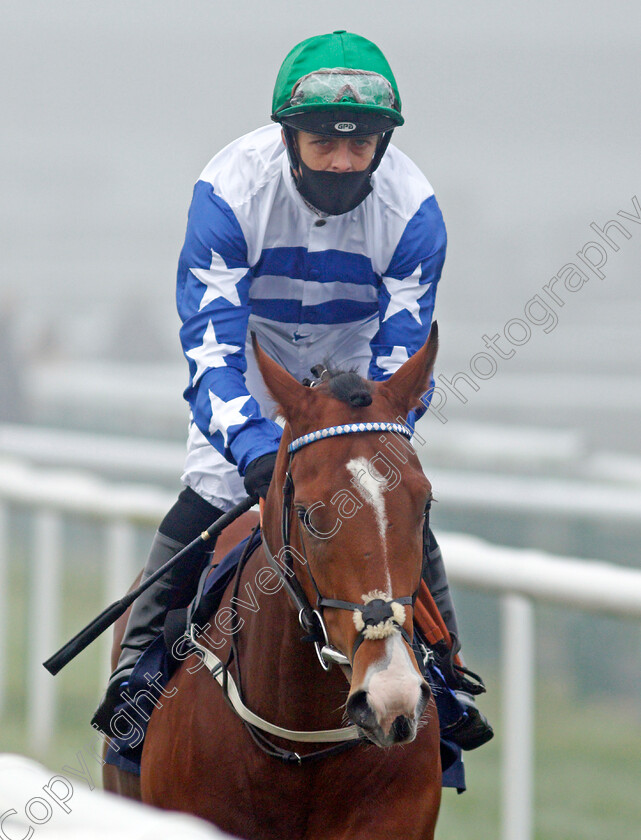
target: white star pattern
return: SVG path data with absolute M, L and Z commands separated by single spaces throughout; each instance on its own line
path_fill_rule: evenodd
M 382 369 L 390 373 L 394 373 L 404 362 L 408 360 L 409 356 L 407 349 L 401 346 L 394 346 L 390 355 L 386 356 L 379 356 L 376 360 L 376 364 Z
M 421 268 L 420 262 L 413 274 L 400 280 L 383 276 L 382 280 L 390 296 L 390 300 L 387 307 L 383 321 L 384 322 L 397 312 L 408 311 L 417 322 L 421 325 L 419 299 L 423 297 L 431 286 L 431 282 L 420 286 Z
M 249 395 L 240 396 L 232 399 L 226 402 L 218 397 L 210 391 L 209 396 L 212 412 L 212 418 L 209 427 L 210 436 L 219 430 L 223 436 L 225 449 L 228 444 L 228 428 L 232 426 L 242 424 L 247 420 L 246 416 L 240 413 L 240 409 L 245 405 L 250 398 Z
M 209 269 L 190 268 L 192 274 L 199 280 L 207 286 L 199 305 L 199 310 L 201 310 L 212 301 L 219 298 L 224 298 L 236 307 L 241 305 L 237 288 L 237 284 L 247 273 L 246 267 L 228 269 L 223 259 L 218 253 L 212 251 L 212 261 Z
M 186 355 L 195 362 L 197 367 L 196 372 L 192 380 L 192 384 L 195 384 L 202 374 L 209 368 L 221 367 L 226 366 L 225 355 L 236 352 L 240 350 L 240 346 L 234 345 L 229 345 L 218 341 L 212 321 L 210 320 L 204 334 L 202 344 L 186 352 Z

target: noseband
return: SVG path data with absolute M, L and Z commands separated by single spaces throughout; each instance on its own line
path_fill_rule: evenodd
M 403 626 L 405 619 L 405 606 L 414 605 L 418 590 L 409 596 L 391 597 L 381 591 L 373 591 L 364 596 L 362 604 L 338 599 L 325 598 L 320 592 L 306 558 L 302 557 L 316 594 L 316 607 L 312 607 L 294 572 L 294 553 L 299 554 L 290 544 L 292 505 L 294 490 L 291 467 L 294 454 L 304 447 L 316 441 L 348 434 L 370 432 L 394 432 L 410 439 L 413 431 L 403 424 L 391 422 L 366 422 L 334 426 L 318 430 L 295 439 L 288 445 L 289 462 L 283 488 L 283 500 L 281 526 L 282 547 L 278 553 L 280 564 L 274 557 L 263 534 L 263 547 L 268 561 L 283 582 L 298 611 L 299 623 L 306 633 L 305 641 L 313 642 L 320 663 L 324 670 L 329 670 L 332 663 L 349 666 L 350 662 L 346 656 L 331 646 L 323 616 L 323 608 L 341 609 L 352 612 L 355 626 L 358 632 L 352 651 L 352 663 L 357 650 L 364 640 L 381 639 L 399 632 L 410 646 L 413 641 Z

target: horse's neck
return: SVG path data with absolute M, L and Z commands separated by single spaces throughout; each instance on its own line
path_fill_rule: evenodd
M 238 603 L 233 604 L 244 621 L 239 635 L 238 650 L 243 689 L 247 704 L 255 711 L 273 719 L 276 714 L 278 724 L 297 729 L 334 728 L 341 726 L 343 705 L 349 685 L 337 666 L 330 672 L 323 671 L 319 663 L 312 643 L 300 641 L 305 634 L 298 621 L 297 613 L 284 588 L 270 594 L 264 586 L 270 568 L 261 546 L 254 554 L 243 571 L 237 598 L 247 604 L 252 602 L 252 610 L 245 609 Z M 268 588 L 275 588 L 276 580 L 272 578 Z

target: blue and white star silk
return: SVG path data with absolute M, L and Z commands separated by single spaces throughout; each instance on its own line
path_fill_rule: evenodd
M 192 385 L 196 384 L 198 380 L 205 371 L 210 368 L 223 367 L 226 363 L 226 357 L 230 354 L 240 351 L 240 346 L 227 344 L 218 340 L 216 334 L 212 321 L 210 320 L 208 324 L 201 344 L 191 349 L 185 351 L 185 355 L 196 363 L 196 371 L 192 378 Z
M 206 287 L 198 309 L 201 310 L 211 302 L 220 298 L 226 300 L 234 306 L 240 306 L 241 302 L 238 292 L 237 285 L 246 273 L 245 267 L 229 269 L 220 255 L 213 251 L 210 269 L 204 269 L 192 268 L 191 270 L 195 277 L 203 283 Z
M 208 430 L 210 435 L 214 436 L 216 432 L 220 432 L 223 438 L 225 449 L 228 445 L 228 430 L 232 427 L 244 424 L 247 419 L 247 415 L 242 414 L 240 410 L 250 399 L 250 395 L 242 396 L 226 401 L 222 400 L 209 390 L 209 396 L 212 412 L 212 416 Z
M 407 348 L 400 346 L 394 346 L 389 355 L 386 356 L 380 355 L 377 360 L 378 367 L 392 375 L 403 363 L 409 359 Z
M 389 277 L 383 277 L 382 281 L 385 286 L 390 298 L 385 310 L 384 316 L 382 320 L 383 323 L 397 313 L 407 312 L 421 325 L 421 310 L 419 301 L 429 290 L 431 283 L 419 284 L 422 272 L 420 263 L 411 276 L 400 280 Z
M 248 389 L 245 351 L 248 328 L 257 329 L 275 357 L 298 379 L 309 374 L 309 367 L 326 360 L 339 367 L 354 365 L 372 380 L 384 380 L 425 343 L 431 323 L 435 293 L 445 256 L 446 238 L 442 217 L 430 184 L 410 160 L 391 145 L 372 179 L 373 192 L 351 213 L 325 218 L 323 226 L 295 189 L 278 126 L 266 126 L 231 143 L 209 163 L 195 187 L 178 273 L 177 297 L 184 353 L 190 362 L 191 380 L 185 392 L 196 426 L 208 441 L 243 474 L 249 461 L 275 449 L 282 431 L 274 422 L 261 414 L 260 405 Z

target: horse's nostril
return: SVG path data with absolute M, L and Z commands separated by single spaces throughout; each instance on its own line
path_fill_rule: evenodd
M 356 724 L 362 727 L 368 727 L 371 723 L 373 716 L 373 711 L 370 706 L 368 700 L 366 690 L 358 690 L 349 697 L 347 704 L 347 712 L 350 719 Z
M 423 681 L 420 686 L 419 690 L 420 692 L 417 704 L 415 710 L 415 712 L 417 719 L 421 718 L 432 696 L 431 688 L 427 682 Z
M 399 715 L 395 719 L 392 725 L 391 732 L 393 735 L 395 741 L 406 741 L 412 734 L 412 725 L 407 717 L 403 715 Z

